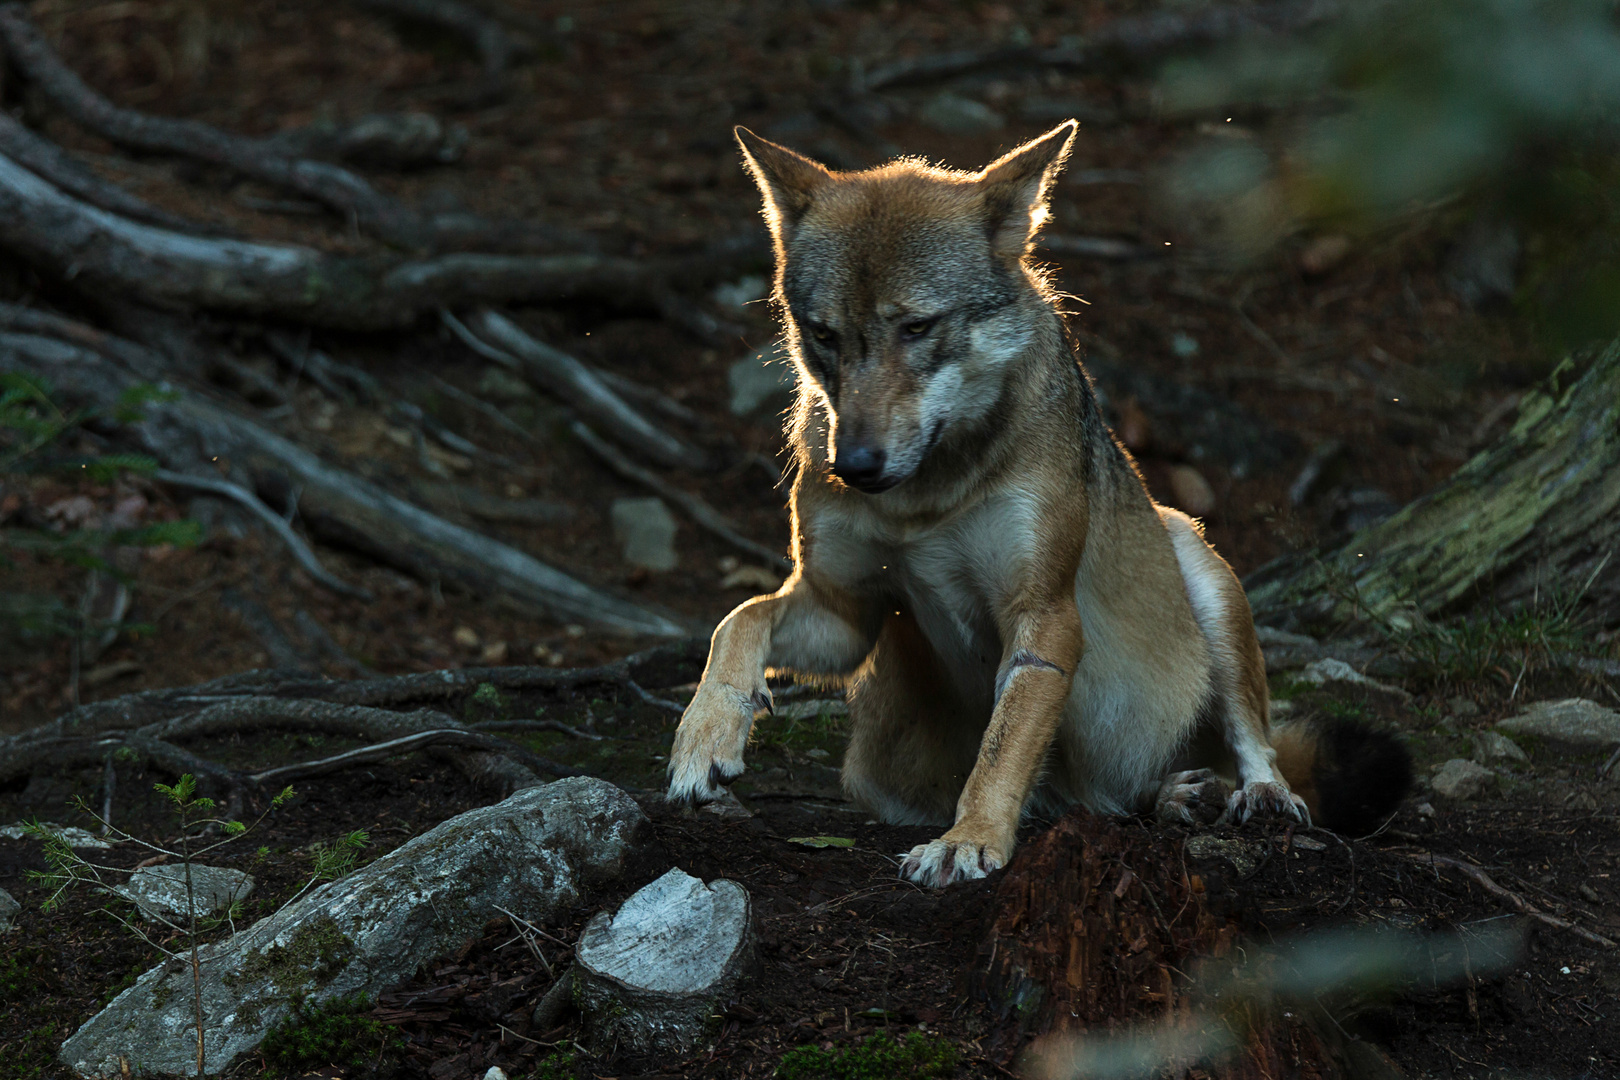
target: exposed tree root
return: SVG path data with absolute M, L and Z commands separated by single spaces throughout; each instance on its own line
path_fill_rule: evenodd
M 532 383 L 578 410 L 584 416 L 612 432 L 614 440 L 663 466 L 702 469 L 710 464 L 708 454 L 658 427 L 622 399 L 595 370 L 570 355 L 536 340 L 510 319 L 486 309 L 476 314 L 467 328 L 446 311 L 442 318 L 455 335 L 483 356 L 522 373 Z
M 154 474 L 159 481 L 175 486 L 216 495 L 233 500 L 249 510 L 278 537 L 293 555 L 298 564 L 315 580 L 338 593 L 368 600 L 372 598 L 368 591 L 345 582 L 322 566 L 307 543 L 293 530 L 286 520 L 266 506 L 255 494 L 242 486 L 216 477 L 194 476 L 163 469 Z
M 428 580 L 438 580 L 493 598 L 521 610 L 580 621 L 623 634 L 683 636 L 690 631 L 674 619 L 590 587 L 516 549 L 440 518 L 361 478 L 330 465 L 285 438 L 195 395 L 181 395 L 177 400 L 151 405 L 145 419 L 122 430 L 122 435 L 178 473 L 221 457 L 259 484 L 298 489 L 298 509 L 313 531 L 355 547 Z M 0 354 L 0 370 L 17 370 L 44 377 L 73 400 L 107 409 L 139 379 L 100 354 L 37 335 L 12 334 Z
M 216 236 L 224 234 L 221 229 L 211 229 L 154 207 L 121 187 L 103 179 L 63 149 L 36 134 L 8 113 L 0 112 L 0 153 L 71 195 L 91 205 L 133 220 L 184 233 L 211 233 Z
M 231 135 L 200 123 L 146 115 L 114 105 L 90 88 L 78 75 L 61 62 L 29 20 L 23 4 L 0 5 L 0 31 L 8 56 L 22 75 L 75 122 L 121 146 L 142 152 L 177 154 L 214 164 L 318 201 L 391 242 L 410 248 L 427 247 L 432 237 L 421 217 L 373 188 L 369 182 L 346 169 L 326 163 L 286 157 L 267 141 Z
M 599 740 L 605 737 L 555 721 L 496 721 L 471 726 L 428 706 L 405 711 L 386 708 L 469 697 L 479 686 L 494 685 L 506 690 L 617 687 L 662 706 L 631 677 L 700 655 L 699 641 L 637 654 L 594 669 L 521 668 L 468 669 L 349 681 L 314 679 L 295 672 L 251 672 L 196 686 L 140 693 L 79 708 L 39 728 L 0 740 L 0 784 L 41 771 L 101 764 L 123 749 L 135 752 L 152 766 L 170 774 L 191 773 L 229 798 L 228 814 L 239 814 L 247 796 L 292 782 L 419 750 L 441 752 L 474 781 L 507 792 L 540 782 L 540 776 L 566 777 L 583 774 L 491 733 L 500 730 L 556 729 L 573 737 Z M 195 753 L 184 745 L 197 739 L 267 732 L 305 732 L 358 740 L 370 744 L 325 758 L 255 771 L 236 770 Z

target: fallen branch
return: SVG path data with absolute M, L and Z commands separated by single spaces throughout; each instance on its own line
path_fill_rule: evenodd
M 310 546 L 293 530 L 286 520 L 268 507 L 253 493 L 240 485 L 219 478 L 195 476 L 160 468 L 153 474 L 156 479 L 169 485 L 213 494 L 233 500 L 250 511 L 275 533 L 292 554 L 301 567 L 317 581 L 340 594 L 371 600 L 373 595 L 366 590 L 350 584 L 325 569 L 319 562 Z
M 1457 858 L 1425 852 L 1400 854 L 1421 864 L 1457 870 L 1472 880 L 1492 896 L 1504 901 L 1522 913 L 1545 924 L 1570 933 L 1589 943 L 1606 948 L 1617 947 L 1614 941 L 1585 929 L 1565 919 L 1543 912 L 1521 896 L 1495 882 L 1484 869 Z
M 649 489 L 666 501 L 678 506 L 689 515 L 696 524 L 735 547 L 774 566 L 790 570 L 793 562 L 788 557 L 740 534 L 731 522 L 700 497 L 673 485 L 631 461 L 581 421 L 575 419 L 569 428 L 578 440 L 618 474 Z
M 311 531 L 343 541 L 428 580 L 442 580 L 524 611 L 585 622 L 623 634 L 683 636 L 689 631 L 674 619 L 590 587 L 516 549 L 440 518 L 357 476 L 330 465 L 285 438 L 197 396 L 182 394 L 175 400 L 151 405 L 145 419 L 124 429 L 125 436 L 177 472 L 213 457 L 226 457 L 236 469 L 298 490 L 298 507 Z M 104 357 L 49 338 L 14 333 L 0 348 L 0 369 L 46 375 L 64 395 L 108 409 L 137 380 Z
M 530 381 L 563 401 L 591 420 L 613 432 L 614 439 L 663 466 L 701 469 L 710 465 L 707 454 L 659 428 L 626 403 L 592 368 L 570 355 L 537 340 L 508 318 L 488 309 L 475 314 L 470 327 L 464 328 L 446 311 L 442 317 L 464 342 L 472 335 L 493 347 L 481 353 L 492 360 L 496 354 L 506 354 L 508 367 L 515 367 Z

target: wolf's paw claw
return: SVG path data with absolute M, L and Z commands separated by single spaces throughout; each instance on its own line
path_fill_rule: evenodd
M 1158 820 L 1163 823 L 1183 823 L 1191 825 L 1210 825 L 1228 811 L 1229 789 L 1211 770 L 1202 769 L 1179 772 L 1166 777 L 1157 797 L 1155 810 Z
M 1254 818 L 1269 819 L 1292 819 L 1304 824 L 1310 824 L 1310 814 L 1303 799 L 1287 790 L 1282 784 L 1257 781 L 1248 784 L 1233 793 L 1228 803 L 1227 818 L 1235 824 L 1242 824 Z
M 984 846 L 976 843 L 939 839 L 916 847 L 901 857 L 900 876 L 917 884 L 938 889 L 943 888 L 955 882 L 982 878 L 1003 865 L 1003 859 Z
M 770 707 L 770 695 L 762 688 L 747 692 L 728 686 L 706 686 L 701 687 L 684 715 L 677 731 L 667 771 L 669 779 L 667 798 L 670 802 L 687 805 L 708 803 L 723 797 L 731 783 L 743 774 L 745 767 L 742 755 L 756 709 Z

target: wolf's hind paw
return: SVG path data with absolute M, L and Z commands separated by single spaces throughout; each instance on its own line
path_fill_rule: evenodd
M 1227 785 L 1209 769 L 1200 769 L 1174 773 L 1166 777 L 1156 798 L 1155 815 L 1164 824 L 1181 823 L 1192 825 L 1210 825 L 1226 812 L 1230 793 Z
M 900 876 L 917 884 L 937 889 L 943 888 L 955 882 L 982 878 L 1003 865 L 1003 860 L 985 847 L 971 842 L 954 842 L 938 839 L 923 845 L 919 845 L 901 857 Z
M 1233 792 L 1228 803 L 1226 818 L 1236 824 L 1242 824 L 1253 818 L 1270 819 L 1292 819 L 1306 825 L 1310 825 L 1310 814 L 1303 799 L 1289 791 L 1285 786 L 1274 782 L 1254 781 Z

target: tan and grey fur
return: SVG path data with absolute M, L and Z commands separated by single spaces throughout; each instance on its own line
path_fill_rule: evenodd
M 770 707 L 766 670 L 849 678 L 852 736 L 842 769 L 847 793 L 886 822 L 949 825 L 941 837 L 908 853 L 901 873 L 934 886 L 987 873 L 1008 860 L 1023 811 L 1079 804 L 1110 813 L 1150 809 L 1190 820 L 1212 789 L 1206 767 L 1224 769 L 1237 783 L 1226 810 L 1239 819 L 1256 812 L 1304 816 L 1306 808 L 1274 765 L 1264 665 L 1241 584 L 1187 516 L 1152 502 L 1128 456 L 1113 438 L 1067 341 L 1050 286 L 1027 255 L 1076 127 L 1070 121 L 971 175 L 904 160 L 862 173 L 838 174 L 738 128 L 747 163 L 762 190 L 777 252 L 776 296 L 799 372 L 799 398 L 790 429 L 798 464 L 792 495 L 794 574 L 778 592 L 743 603 L 716 630 L 703 680 L 677 731 L 669 767 L 672 800 L 712 801 L 744 770 L 743 752 L 757 709 Z

